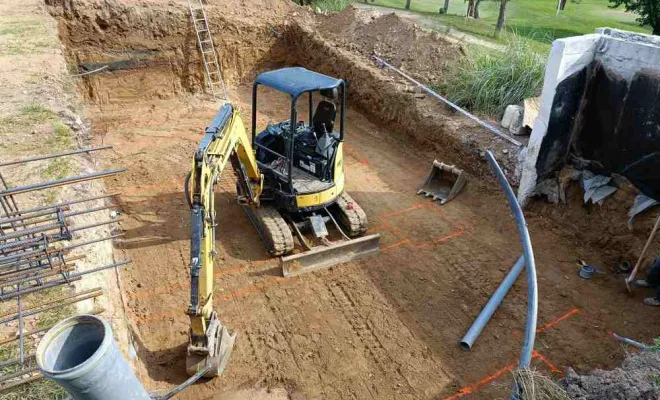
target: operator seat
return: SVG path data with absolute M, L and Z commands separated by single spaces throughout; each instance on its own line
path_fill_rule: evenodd
M 324 134 L 333 132 L 334 122 L 337 112 L 335 104 L 326 100 L 321 100 L 318 105 L 313 116 L 313 126 L 314 132 L 317 138 L 321 138 Z

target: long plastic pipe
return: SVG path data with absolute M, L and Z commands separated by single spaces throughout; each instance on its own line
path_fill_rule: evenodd
M 522 147 L 522 143 L 501 132 L 496 128 L 475 116 L 459 106 L 445 98 L 405 73 L 390 64 L 381 58 L 374 55 L 372 57 L 381 68 L 386 67 L 396 72 L 412 83 L 416 85 L 430 95 L 443 102 L 462 114 L 476 122 L 496 135 L 505 140 L 519 147 Z
M 524 215 L 515 195 L 504 174 L 494 157 L 492 151 L 486 151 L 487 158 L 493 172 L 496 176 L 500 185 L 506 196 L 515 219 L 516 225 L 520 236 L 526 268 L 526 273 L 528 288 L 528 308 L 524 340 L 520 358 L 519 368 L 523 369 L 529 367 L 532 359 L 537 324 L 538 306 L 538 291 L 535 262 L 531 241 Z
M 504 279 L 495 291 L 459 344 L 462 349 L 466 350 L 470 350 L 474 343 L 481 333 L 483 329 L 503 300 L 506 295 L 525 267 L 524 257 L 520 256 L 516 261 Z

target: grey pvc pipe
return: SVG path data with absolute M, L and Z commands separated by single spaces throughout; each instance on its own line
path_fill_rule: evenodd
M 480 119 L 454 103 L 450 101 L 416 80 L 402 71 L 398 69 L 381 58 L 374 55 L 372 57 L 380 67 L 386 67 L 394 71 L 412 83 L 416 85 L 430 95 L 443 102 L 470 119 L 471 119 L 490 131 L 501 138 L 519 147 L 523 147 L 522 143 L 503 133 L 493 126 Z
M 524 257 L 520 256 L 516 261 L 504 279 L 500 284 L 473 323 L 459 344 L 462 349 L 466 350 L 470 350 L 474 343 L 481 333 L 483 329 L 503 300 L 506 295 L 517 279 L 525 267 Z
M 644 351 L 648 349 L 648 346 L 629 338 L 617 335 L 616 333 L 612 333 L 612 337 L 616 340 L 621 341 L 621 342 L 632 346 Z
M 39 343 L 36 354 L 37 365 L 44 376 L 53 380 L 65 389 L 73 400 L 117 400 L 121 399 L 142 400 L 150 400 L 149 396 L 116 345 L 109 323 L 96 316 L 90 315 L 80 315 L 63 320 L 50 329 Z
M 535 262 L 531 241 L 524 215 L 515 195 L 504 174 L 494 157 L 492 151 L 486 151 L 487 159 L 500 185 L 506 196 L 515 219 L 516 224 L 520 237 L 523 250 L 523 256 L 525 260 L 528 291 L 528 308 L 523 345 L 521 352 L 520 359 L 519 368 L 523 369 L 529 367 L 531 363 L 536 331 L 538 310 L 538 291 Z

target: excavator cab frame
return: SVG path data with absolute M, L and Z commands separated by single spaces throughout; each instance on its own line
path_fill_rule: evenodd
M 324 208 L 336 200 L 343 190 L 343 171 L 337 171 L 336 159 L 343 156 L 341 145 L 344 140 L 346 107 L 346 81 L 334 78 L 299 67 L 292 67 L 265 72 L 259 75 L 253 84 L 251 125 L 252 145 L 257 152 L 266 152 L 286 162 L 287 167 L 279 169 L 258 160 L 258 166 L 264 174 L 272 174 L 274 179 L 265 179 L 269 182 L 276 181 L 283 183 L 279 188 L 264 187 L 265 197 L 274 200 L 278 208 L 293 212 L 306 212 Z M 328 172 L 326 178 L 328 186 L 306 191 L 296 187 L 294 173 L 305 165 L 313 169 L 315 165 L 300 160 L 296 153 L 297 136 L 301 130 L 313 132 L 317 138 L 325 134 L 332 135 L 335 147 L 332 152 L 332 158 L 327 161 Z M 278 125 L 286 133 L 284 155 L 260 143 L 260 137 L 265 131 L 257 132 L 258 93 L 259 86 L 264 86 L 288 95 L 290 99 L 290 119 Z M 322 132 L 315 126 L 314 93 L 319 93 L 323 99 L 320 103 L 339 105 L 336 115 L 332 115 L 331 132 Z M 298 121 L 297 103 L 306 93 L 308 97 L 309 118 L 307 124 Z M 339 118 L 339 130 L 335 133 L 332 128 L 335 118 Z M 340 162 L 339 169 L 343 168 Z

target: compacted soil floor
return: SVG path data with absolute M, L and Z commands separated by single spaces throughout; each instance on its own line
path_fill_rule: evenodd
M 435 158 L 442 160 L 444 154 L 399 141 L 396 133 L 373 123 L 356 111 L 348 109 L 345 151 L 347 189 L 370 217 L 370 233 L 381 234 L 381 253 L 374 257 L 293 278 L 282 278 L 277 260 L 268 256 L 259 236 L 235 198 L 233 174 L 228 168 L 222 177 L 216 203 L 218 216 L 215 306 L 225 324 L 238 335 L 232 359 L 224 375 L 198 385 L 179 396 L 183 399 L 218 398 L 379 399 L 508 398 L 511 374 L 519 355 L 526 312 L 526 284 L 522 276 L 469 353 L 458 348 L 459 340 L 520 253 L 520 241 L 504 196 L 490 177 L 472 179 L 461 196 L 443 206 L 415 194 Z M 96 142 L 116 146 L 104 162 L 128 167 L 128 172 L 109 183 L 111 190 L 121 191 L 120 204 L 126 216 L 123 250 L 134 261 L 131 269 L 123 273 L 137 353 L 141 362 L 139 375 L 151 390 L 163 391 L 185 380 L 185 354 L 189 319 L 184 313 L 189 297 L 189 211 L 183 193 L 183 181 L 198 143 L 217 106 L 197 96 L 164 100 L 149 100 L 89 107 Z M 564 365 L 582 371 L 612 366 L 623 358 L 623 348 L 608 336 L 609 331 L 649 341 L 660 327 L 639 299 L 627 297 L 621 276 L 610 273 L 588 282 L 577 278 L 574 260 L 580 257 L 596 264 L 605 263 L 598 250 L 577 241 L 568 228 L 532 212 L 527 215 L 536 256 L 539 285 L 539 318 L 534 367 L 558 378 Z M 285 96 L 267 92 L 260 97 L 259 125 L 287 119 L 289 103 Z M 251 85 L 230 88 L 230 97 L 241 109 L 244 120 L 249 122 Z

